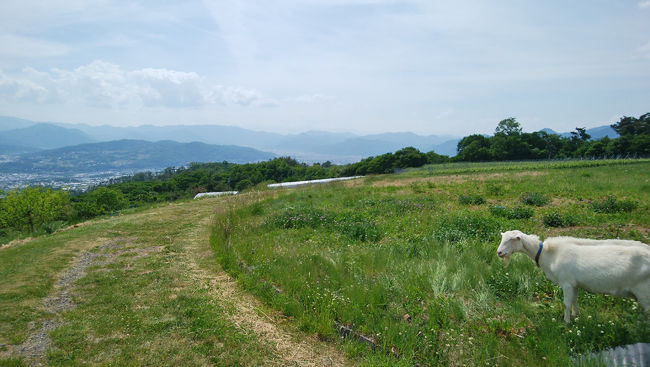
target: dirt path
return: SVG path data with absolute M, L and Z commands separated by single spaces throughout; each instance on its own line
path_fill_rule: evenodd
M 26 341 L 20 344 L 9 346 L 9 353 L 22 358 L 30 365 L 42 365 L 51 343 L 49 333 L 62 325 L 61 315 L 65 312 L 74 309 L 76 306 L 72 298 L 75 291 L 75 282 L 80 279 L 86 276 L 86 269 L 94 263 L 96 258 L 100 256 L 100 251 L 112 247 L 116 246 L 116 241 L 110 241 L 94 249 L 85 251 L 73 261 L 72 266 L 63 272 L 55 284 L 54 293 L 44 299 L 41 308 L 48 313 L 54 316 L 40 323 L 40 327 L 32 322 L 30 326 L 30 334 Z
M 191 250 L 186 252 L 183 260 L 191 271 L 193 279 L 210 284 L 211 293 L 220 303 L 230 310 L 231 321 L 241 329 L 252 332 L 259 338 L 271 344 L 278 352 L 284 366 L 340 366 L 351 365 L 336 348 L 318 340 L 314 335 L 310 336 L 295 330 L 278 315 L 270 311 L 253 296 L 242 291 L 234 280 L 215 263 L 213 251 L 209 246 L 209 238 L 210 228 L 214 215 L 210 215 L 201 220 L 200 224 L 191 233 L 187 233 L 187 248 Z M 207 269 L 204 264 L 215 264 Z

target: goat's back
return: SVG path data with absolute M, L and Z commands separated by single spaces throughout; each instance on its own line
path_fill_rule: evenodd
M 640 246 L 646 248 L 650 248 L 650 246 L 642 242 L 633 240 L 609 239 L 598 240 L 581 238 L 572 237 L 566 236 L 561 236 L 559 237 L 551 237 L 546 239 L 543 243 L 552 243 L 558 246 L 565 244 L 570 244 L 584 246 L 600 246 L 604 245 L 625 246 Z

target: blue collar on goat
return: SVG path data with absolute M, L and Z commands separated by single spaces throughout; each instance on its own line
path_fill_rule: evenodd
M 540 242 L 539 244 L 539 248 L 537 253 L 535 257 L 535 260 L 537 267 L 540 267 L 539 262 L 539 258 L 543 248 L 543 242 Z

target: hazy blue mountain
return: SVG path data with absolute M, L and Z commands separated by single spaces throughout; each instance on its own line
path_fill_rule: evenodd
M 0 164 L 0 172 L 9 173 L 84 173 L 110 171 L 161 169 L 172 166 L 177 167 L 186 165 L 191 162 L 217 162 L 226 161 L 236 163 L 256 162 L 273 158 L 274 154 L 260 151 L 250 148 L 235 146 L 211 145 L 197 142 L 189 143 L 181 143 L 170 141 L 149 142 L 140 140 L 121 140 L 117 141 L 85 144 L 24 154 L 14 161 Z
M 377 134 L 362 136 L 350 133 L 340 133 L 321 131 L 312 131 L 296 134 L 282 134 L 256 131 L 230 126 L 206 125 L 140 126 L 132 127 L 92 126 L 88 125 L 70 124 L 65 126 L 79 129 L 98 141 L 122 139 L 135 139 L 151 141 L 164 140 L 172 140 L 180 142 L 187 142 L 196 141 L 211 144 L 228 144 L 254 148 L 273 152 L 280 155 L 288 155 L 296 157 L 308 162 L 331 160 L 335 162 L 344 163 L 356 161 L 369 155 L 376 155 L 400 149 L 407 146 L 413 146 L 419 149 L 424 149 L 452 138 L 448 136 L 421 136 L 406 132 Z
M 435 145 L 424 151 L 430 151 L 432 150 L 438 154 L 446 155 L 451 157 L 457 155 L 457 146 L 460 139 L 452 139 L 439 144 Z
M 610 138 L 615 138 L 619 137 L 619 135 L 611 126 L 607 125 L 603 126 L 602 126 L 589 129 L 588 128 L 586 132 L 590 135 L 591 135 L 591 139 L 597 140 L 605 137 L 606 136 Z
M 41 125 L 30 121 L 8 117 L 0 117 L 0 126 L 4 120 L 7 126 L 26 126 L 25 137 L 8 141 L 2 138 L 9 133 L 13 134 L 17 130 L 5 131 L 0 127 L 0 144 L 24 147 L 42 147 L 43 136 L 47 136 L 52 145 L 55 140 L 58 147 L 85 142 L 77 140 L 83 138 L 100 142 L 126 139 L 150 141 L 173 140 L 179 142 L 200 142 L 208 144 L 242 146 L 294 157 L 306 162 L 323 162 L 327 160 L 338 163 L 350 163 L 372 155 L 377 155 L 395 151 L 410 145 L 426 152 L 433 150 L 437 153 L 452 156 L 456 154 L 456 148 L 459 138 L 452 136 L 423 136 L 408 132 L 398 132 L 364 135 L 318 131 L 313 131 L 297 134 L 284 134 L 256 131 L 230 126 L 206 125 L 185 125 L 157 126 L 147 125 L 132 127 L 94 126 L 83 124 L 49 123 L 67 129 L 65 133 L 76 132 L 76 136 L 66 140 L 54 139 L 55 133 L 45 134 L 37 131 Z M 606 125 L 586 130 L 595 140 L 606 136 L 614 137 L 618 136 L 610 126 Z M 543 130 L 549 133 L 557 133 L 549 128 Z M 558 135 L 570 136 L 569 132 Z M 28 139 L 31 130 L 32 140 Z M 33 138 L 35 132 L 38 138 Z
M 0 132 L 11 130 L 19 129 L 28 127 L 37 123 L 27 120 L 14 117 L 6 116 L 0 116 Z
M 0 144 L 35 148 L 40 149 L 50 149 L 93 142 L 94 140 L 80 130 L 67 128 L 47 123 L 39 123 L 23 128 L 0 132 Z
M 391 132 L 393 133 L 388 133 L 365 135 L 364 138 L 374 140 L 398 143 L 397 144 L 403 147 L 411 146 L 423 150 L 424 150 L 433 145 L 438 145 L 456 137 L 452 136 L 446 135 L 435 135 L 423 136 L 408 132 Z
M 588 129 L 586 131 L 591 137 L 592 140 L 597 140 L 606 137 L 612 138 L 616 138 L 620 135 L 609 125 L 605 125 Z M 546 128 L 541 130 L 549 134 L 556 134 L 565 137 L 570 137 L 572 133 L 568 132 L 559 133 L 549 128 Z
M 321 131 L 309 131 L 304 133 L 286 135 L 277 141 L 272 148 L 276 151 L 283 152 L 314 152 L 314 147 L 324 146 L 330 144 L 336 144 L 351 138 L 356 137 L 356 135 L 349 133 L 336 133 Z
M 321 154 L 328 154 L 344 156 L 355 156 L 359 158 L 364 158 L 370 156 L 374 156 L 398 150 L 404 147 L 401 143 L 395 142 L 371 139 L 368 139 L 364 137 L 357 137 L 355 138 L 347 139 L 339 143 L 319 146 L 312 148 L 313 152 Z
M 98 126 L 93 126 L 82 124 L 65 124 L 69 127 L 73 127 L 82 131 L 97 141 L 111 141 L 125 139 L 131 139 L 151 141 L 172 140 L 179 142 L 201 142 L 209 144 L 246 146 L 261 149 L 270 149 L 286 135 L 248 130 L 239 127 L 210 125 L 182 125 L 160 126 L 145 125 L 133 127 L 115 127 L 106 125 Z

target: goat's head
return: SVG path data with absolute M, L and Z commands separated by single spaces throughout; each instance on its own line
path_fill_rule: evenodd
M 504 259 L 506 267 L 509 263 L 512 253 L 523 250 L 523 245 L 521 240 L 523 233 L 517 230 L 514 230 L 501 233 L 502 239 L 500 244 L 497 250 L 497 255 Z

